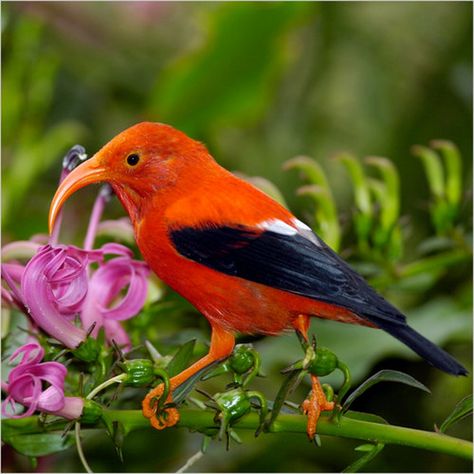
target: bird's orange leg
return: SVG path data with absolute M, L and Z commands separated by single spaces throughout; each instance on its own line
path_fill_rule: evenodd
M 319 418 L 322 411 L 330 411 L 334 409 L 334 402 L 330 402 L 327 400 L 319 380 L 317 376 L 311 374 L 312 388 L 309 398 L 304 401 L 301 406 L 304 413 L 308 417 L 307 428 L 308 438 L 313 439 L 316 433 L 316 429 Z M 306 315 L 299 315 L 293 323 L 294 327 L 304 338 L 308 343 L 308 331 L 310 323 L 310 318 Z
M 210 350 L 208 354 L 180 373 L 170 379 L 170 391 L 166 403 L 172 402 L 172 391 L 192 376 L 212 363 L 228 357 L 232 353 L 235 343 L 235 339 L 232 333 L 218 327 L 213 327 L 212 329 Z M 150 419 L 150 422 L 153 427 L 160 430 L 170 426 L 174 426 L 179 420 L 179 414 L 176 408 L 167 408 L 158 414 L 158 402 L 165 388 L 162 383 L 148 393 L 142 403 L 142 411 L 144 416 Z

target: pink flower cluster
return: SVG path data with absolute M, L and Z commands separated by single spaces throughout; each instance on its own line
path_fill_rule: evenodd
M 131 250 L 124 246 L 116 243 L 109 243 L 96 250 L 85 250 L 69 245 L 39 246 L 36 254 L 24 267 L 16 263 L 9 263 L 2 265 L 2 276 L 11 289 L 13 300 L 27 309 L 29 314 L 36 325 L 69 348 L 74 349 L 84 342 L 89 332 L 96 336 L 100 328 L 104 327 L 107 340 L 114 341 L 126 350 L 130 348 L 130 341 L 126 333 L 118 321 L 128 319 L 136 315 L 143 306 L 146 298 L 149 269 L 144 262 L 133 260 Z M 108 307 L 128 285 L 127 293 L 112 308 Z M 99 263 L 99 268 L 90 276 L 90 263 Z M 73 319 L 76 315 L 80 316 L 82 327 L 75 326 Z M 106 255 L 117 256 L 104 262 Z
M 100 191 L 92 212 L 83 248 L 56 243 L 61 219 L 60 218 L 47 245 L 40 245 L 37 237 L 27 242 L 13 242 L 2 248 L 2 256 L 6 263 L 2 263 L 1 276 L 6 285 L 2 287 L 2 300 L 9 307 L 15 306 L 28 315 L 33 333 L 39 328 L 68 348 L 74 350 L 87 340 L 88 336 L 96 338 L 100 329 L 104 328 L 106 340 L 115 343 L 126 351 L 131 349 L 131 342 L 120 322 L 137 315 L 144 305 L 147 293 L 149 269 L 145 262 L 134 260 L 131 249 L 117 243 L 107 243 L 98 249 L 93 249 L 93 245 L 104 207 L 111 195 L 111 189 L 107 186 Z M 22 404 L 28 408 L 21 416 L 31 415 L 35 410 L 58 413 L 65 409 L 70 414 L 69 405 L 78 404 L 73 397 L 64 397 L 64 380 L 67 368 L 57 362 L 41 362 L 45 351 L 36 343 L 29 343 L 13 352 L 11 361 L 22 355 L 19 365 L 11 371 L 7 383 L 2 383 L 2 388 L 9 395 L 2 406 L 2 413 L 8 417 L 8 406 L 13 414 L 14 401 Z M 61 180 L 86 156 L 82 147 L 76 146 L 65 156 Z M 19 262 L 29 257 L 29 261 L 24 265 Z M 44 391 L 44 383 L 50 384 Z
M 7 397 L 2 403 L 1 411 L 3 416 L 14 418 L 30 416 L 37 410 L 71 419 L 77 418 L 81 415 L 84 403 L 83 399 L 78 397 L 66 397 L 64 393 L 64 384 L 67 371 L 63 364 L 56 362 L 41 362 L 44 356 L 44 349 L 36 342 L 31 342 L 17 349 L 10 358 L 11 363 L 21 355 L 20 363 L 9 372 L 8 383 L 2 383 L 2 389 L 8 393 Z M 28 408 L 22 414 L 17 414 L 15 402 L 23 405 Z M 49 386 L 44 387 L 45 383 Z

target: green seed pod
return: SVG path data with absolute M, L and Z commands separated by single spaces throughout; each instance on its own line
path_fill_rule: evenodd
M 251 369 L 255 364 L 255 357 L 253 353 L 253 350 L 245 346 L 238 346 L 235 350 L 233 354 L 230 358 L 228 363 L 233 372 L 241 375 L 245 373 Z
M 155 377 L 154 370 L 154 365 L 152 361 L 148 359 L 135 359 L 131 360 L 126 360 L 122 365 L 124 370 L 127 375 L 126 379 L 124 380 L 124 384 L 129 386 L 136 387 L 142 387 L 148 385 L 153 381 Z
M 102 406 L 94 401 L 93 400 L 85 399 L 82 414 L 80 419 L 81 423 L 90 424 L 95 423 L 101 418 L 102 414 Z
M 237 388 L 223 393 L 219 393 L 215 395 L 214 399 L 223 414 L 224 418 L 230 422 L 238 419 L 250 411 L 251 407 L 251 404 L 246 392 L 240 388 Z
M 323 347 L 318 347 L 316 351 L 316 356 L 311 365 L 309 369 L 312 374 L 318 376 L 324 376 L 329 374 L 333 372 L 337 367 L 338 360 L 336 355 L 328 349 Z

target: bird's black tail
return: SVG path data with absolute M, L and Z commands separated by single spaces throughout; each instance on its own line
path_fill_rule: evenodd
M 406 324 L 393 324 L 387 323 L 380 327 L 405 344 L 427 361 L 437 368 L 450 374 L 457 375 L 467 375 L 468 371 L 454 358 L 442 349 L 420 334 Z

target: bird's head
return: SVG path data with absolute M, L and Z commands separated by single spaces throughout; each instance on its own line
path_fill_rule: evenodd
M 170 126 L 158 123 L 144 122 L 130 127 L 116 136 L 92 157 L 72 171 L 59 186 L 50 206 L 49 221 L 49 230 L 53 229 L 56 218 L 64 202 L 76 191 L 92 183 L 107 182 L 111 185 L 132 218 L 137 218 L 137 214 L 145 202 L 149 202 L 153 194 L 171 187 L 179 180 L 189 179 L 191 183 L 194 178 L 193 170 L 208 162 L 212 161 L 206 149 L 203 145 Z

